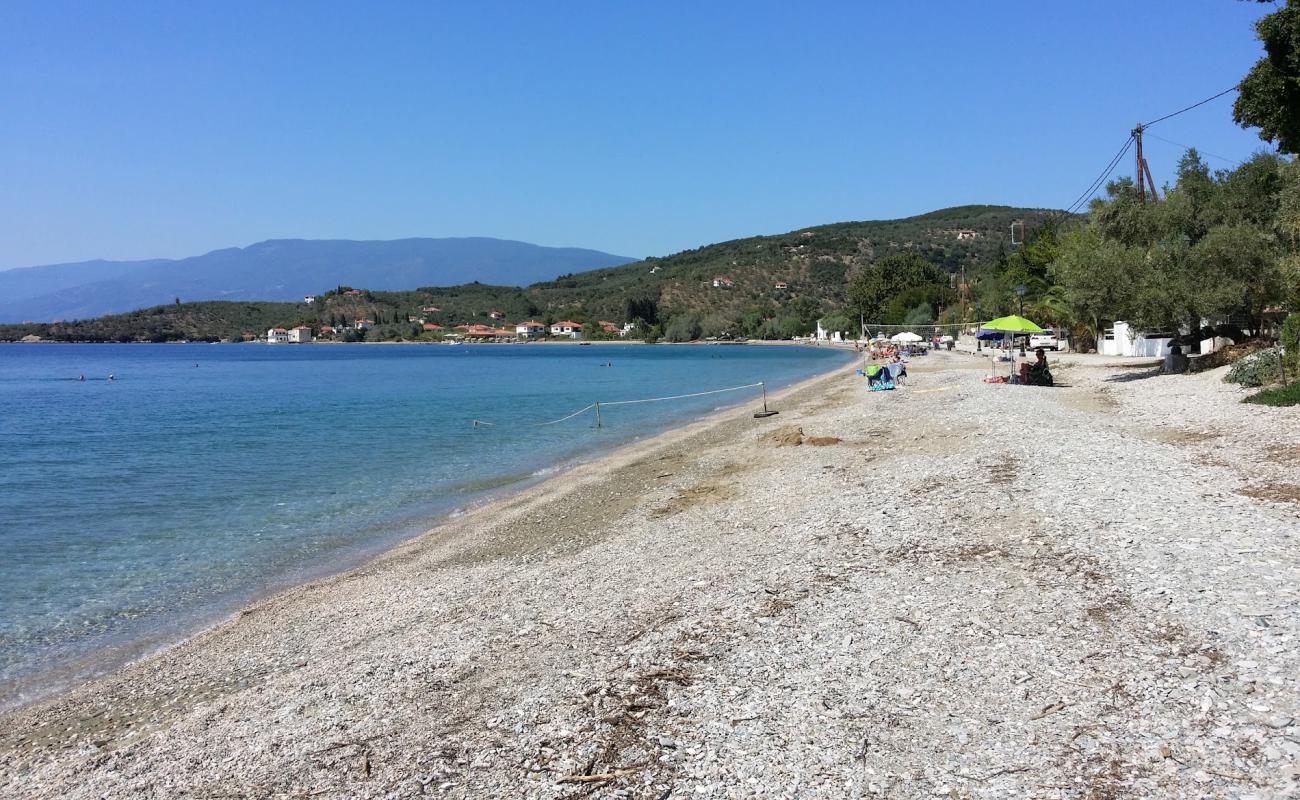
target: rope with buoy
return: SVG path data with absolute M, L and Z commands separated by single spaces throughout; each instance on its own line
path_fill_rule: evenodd
M 766 401 L 766 389 L 764 381 L 743 385 L 712 390 L 668 396 L 627 400 L 605 401 L 598 401 L 558 419 L 537 423 L 520 423 L 532 427 L 540 427 L 558 424 L 572 419 L 594 409 L 597 420 L 597 427 L 603 427 L 601 407 L 628 405 L 679 400 L 756 388 L 762 388 L 764 405 L 762 412 L 757 412 L 755 416 L 770 416 L 779 412 L 767 410 Z M 473 427 L 499 427 L 499 423 L 475 419 L 471 420 Z

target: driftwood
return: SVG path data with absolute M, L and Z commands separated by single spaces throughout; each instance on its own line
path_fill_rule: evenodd
M 561 784 L 572 783 L 577 784 L 607 782 L 638 771 L 645 768 L 645 764 L 622 768 L 618 768 L 609 772 L 586 775 L 574 774 L 561 777 L 556 781 Z

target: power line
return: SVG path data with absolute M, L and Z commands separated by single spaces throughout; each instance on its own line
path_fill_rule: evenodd
M 1179 115 L 1210 102 L 1238 89 L 1238 86 L 1233 86 L 1213 96 L 1175 112 L 1168 114 L 1150 122 L 1143 124 L 1142 127 L 1149 127 L 1155 124 Z
M 1131 133 L 1121 148 L 1097 177 L 1063 212 L 1059 212 L 1059 219 L 1064 219 L 1072 214 L 1090 199 L 1100 186 L 1109 176 L 1126 153 L 1133 142 L 1134 137 Z
M 1195 149 L 1198 153 L 1220 159 L 1234 165 L 1241 165 L 1241 161 L 1213 153 L 1194 146 L 1186 144 L 1148 133 L 1147 136 L 1172 145 L 1186 149 Z

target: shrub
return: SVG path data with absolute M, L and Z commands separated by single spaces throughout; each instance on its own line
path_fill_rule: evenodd
M 1281 374 L 1280 351 L 1276 348 L 1268 348 L 1239 359 L 1233 363 L 1223 381 L 1239 384 L 1246 387 L 1256 387 L 1280 381 Z
M 1292 406 L 1300 405 L 1300 380 L 1286 385 L 1263 390 L 1245 398 L 1243 402 L 1277 407 Z
M 1286 366 L 1288 370 L 1300 368 L 1300 312 L 1293 312 L 1284 320 L 1280 333 L 1280 344 L 1285 351 Z

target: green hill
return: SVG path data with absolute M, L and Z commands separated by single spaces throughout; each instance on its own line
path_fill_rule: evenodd
M 972 274 L 995 266 L 1009 249 L 1012 221 L 1021 221 L 1032 230 L 1050 211 L 999 206 L 964 206 L 899 220 L 848 222 L 812 227 L 777 235 L 740 239 L 615 267 L 577 273 L 522 288 L 474 283 L 451 287 L 429 287 L 396 292 L 330 290 L 313 303 L 211 302 L 172 304 L 90 320 L 44 324 L 0 325 L 0 340 L 14 341 L 26 336 L 62 341 L 110 341 L 237 340 L 277 325 L 344 326 L 359 318 L 376 321 L 366 340 L 430 338 L 413 319 L 449 327 L 460 324 L 493 324 L 490 313 L 500 311 L 508 322 L 570 318 L 583 322 L 602 319 L 621 323 L 634 316 L 656 324 L 655 332 L 669 328 L 675 318 L 704 322 L 703 333 L 727 331 L 752 336 L 777 336 L 806 331 L 818 317 L 844 307 L 847 283 L 856 272 L 889 255 L 911 252 L 953 274 L 965 267 Z
M 999 252 L 1010 248 L 1010 228 L 1013 221 L 1023 221 L 1030 229 L 1041 223 L 1051 211 L 1000 206 L 963 206 L 898 220 L 834 223 L 772 236 L 760 236 L 714 244 L 664 257 L 570 275 L 528 287 L 527 293 L 542 309 L 559 310 L 580 307 L 596 317 L 615 319 L 625 314 L 627 299 L 648 297 L 657 301 L 663 317 L 685 312 L 739 315 L 752 305 L 781 307 L 802 296 L 830 311 L 844 303 L 847 280 L 854 270 L 897 252 L 913 252 L 954 274 L 964 266 L 973 271 L 998 260 Z M 734 282 L 730 288 L 713 287 L 714 277 L 728 277 Z M 776 290 L 779 281 L 788 284 L 788 290 Z M 958 238 L 958 231 L 974 232 L 966 238 Z

